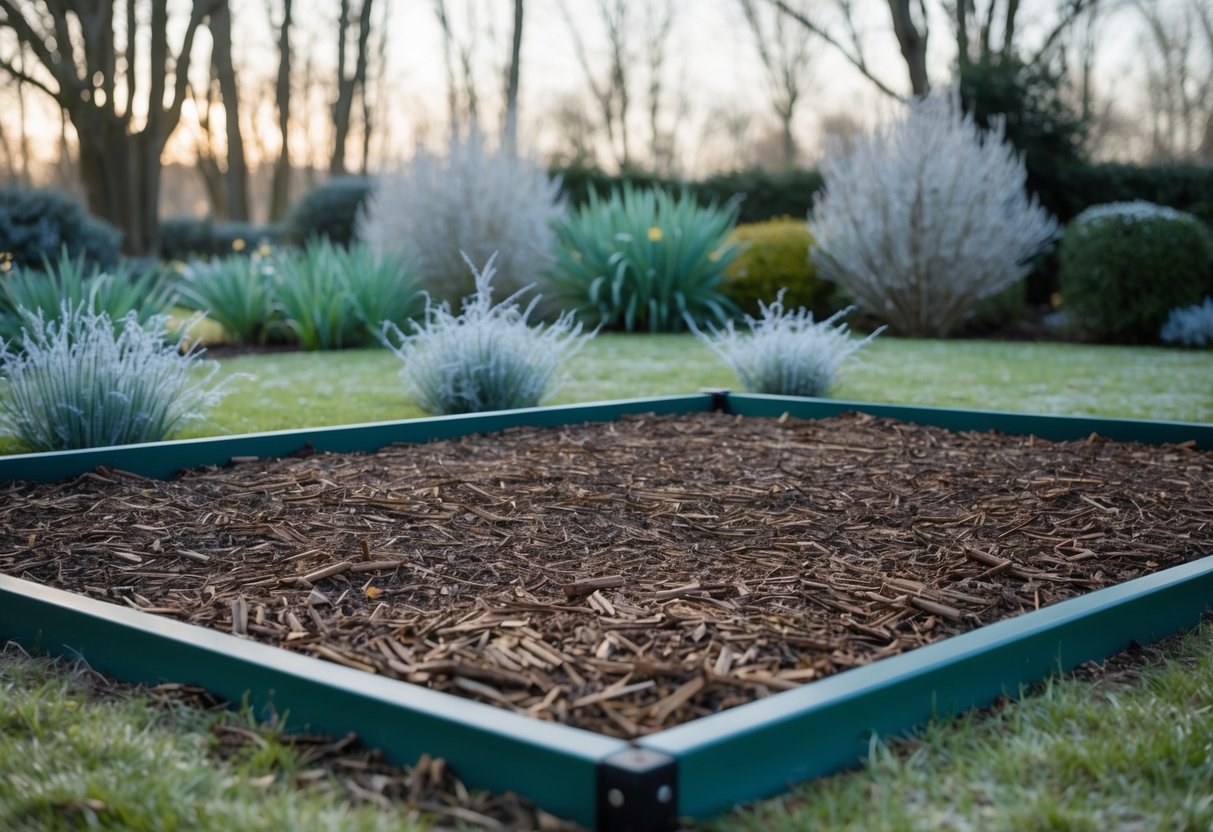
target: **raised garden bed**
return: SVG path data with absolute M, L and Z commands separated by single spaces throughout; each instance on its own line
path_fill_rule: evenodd
M 10 484 L 0 509 L 0 571 L 57 587 L 344 665 L 351 678 L 392 677 L 487 702 L 502 711 L 585 729 L 566 736 L 599 761 L 626 749 L 625 739 L 657 752 L 633 767 L 648 775 L 678 767 L 679 811 L 698 815 L 746 798 L 853 757 L 857 728 L 844 720 L 826 752 L 806 752 L 785 776 L 721 771 L 723 759 L 752 733 L 756 753 L 782 735 L 785 747 L 796 741 L 785 725 L 831 689 L 850 691 L 859 675 L 884 687 L 907 668 L 992 662 L 1037 620 L 1064 621 L 1076 605 L 1092 609 L 1171 586 L 1187 600 L 1091 637 L 1115 645 L 1165 635 L 1157 621 L 1190 620 L 1203 608 L 1194 579 L 1207 581 L 1213 566 L 1191 563 L 1182 579 L 1152 574 L 1213 552 L 1213 461 L 1207 427 L 1102 421 L 1103 433 L 1169 433 L 1187 445 L 1128 444 L 1095 437 L 1057 443 L 1035 437 L 952 431 L 863 413 L 806 422 L 782 412 L 825 416 L 846 406 L 754 397 L 716 397 L 714 404 L 780 416 L 750 419 L 689 405 L 681 415 L 633 415 L 608 423 L 511 428 L 505 433 L 386 448 L 372 455 L 318 454 L 192 471 L 166 482 L 105 469 L 51 485 Z M 1057 653 L 1058 637 L 1016 649 L 1035 658 L 952 691 L 925 681 L 941 711 L 984 700 L 1049 668 L 1097 656 Z M 611 795 L 599 776 L 595 809 L 563 813 L 611 826 Z M 949 411 L 865 407 L 933 422 L 977 417 Z M 1080 435 L 1081 420 L 1036 418 L 1037 433 Z M 890 719 L 860 709 L 859 732 L 886 730 Z M 789 759 L 795 745 L 769 753 Z M 441 743 L 423 750 L 448 757 Z

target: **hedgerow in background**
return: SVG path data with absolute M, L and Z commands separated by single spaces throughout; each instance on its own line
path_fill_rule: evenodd
M 274 303 L 276 258 L 259 254 L 249 257 L 233 255 L 209 261 L 194 261 L 183 267 L 177 283 L 178 301 L 184 307 L 204 313 L 208 319 L 222 326 L 229 341 L 238 344 L 254 345 L 267 343 L 275 325 L 282 326 Z
M 275 226 L 262 226 L 241 222 L 215 222 L 212 218 L 176 217 L 163 220 L 160 226 L 160 259 L 167 261 L 187 262 L 201 258 L 221 258 L 234 255 L 250 257 L 259 253 L 263 255 L 281 240 L 282 232 Z
M 782 290 L 785 305 L 791 308 L 807 308 L 820 318 L 833 312 L 830 299 L 836 288 L 833 283 L 820 279 L 809 254 L 813 239 L 803 220 L 783 217 L 765 222 L 738 225 L 730 237 L 738 249 L 737 256 L 726 270 L 721 289 L 746 315 L 761 315 L 761 305 L 774 303 Z
M 16 268 L 0 280 L 0 339 L 11 341 L 18 340 L 23 329 L 32 325 L 40 315 L 46 324 L 57 320 L 63 309 L 83 308 L 87 312 L 106 314 L 111 320 L 119 320 L 133 313 L 141 325 L 150 326 L 157 316 L 168 312 L 174 301 L 174 291 L 159 269 L 151 266 L 137 273 L 129 261 L 104 271 L 96 264 L 71 255 L 64 248 L 55 260 L 44 260 L 39 268 Z
M 1176 308 L 1170 312 L 1160 332 L 1160 338 L 1165 343 L 1178 346 L 1197 347 L 1213 347 L 1213 297 L 1205 297 L 1203 304 Z
M 383 327 L 383 340 L 402 362 L 401 375 L 410 398 L 425 411 L 438 415 L 533 407 L 558 387 L 557 373 L 563 363 L 579 351 L 593 334 L 581 335 L 582 327 L 569 312 L 560 315 L 552 324 L 532 326 L 528 320 L 539 298 L 533 298 L 525 309 L 518 306 L 518 292 L 494 306 L 492 299 L 495 256 L 491 256 L 481 272 L 469 258 L 466 262 L 473 275 L 475 294 L 463 299 L 461 314 L 452 314 L 450 303 L 427 300 L 423 319 L 412 322 L 409 335 L 390 321 Z
M 315 239 L 301 252 L 289 252 L 276 259 L 275 305 L 300 345 L 307 350 L 332 349 L 369 345 L 378 341 L 381 325 L 384 321 L 400 326 L 410 319 L 420 304 L 416 274 L 412 266 L 401 254 L 373 254 L 366 246 L 359 244 L 344 248 L 325 239 Z
M 1213 239 L 1205 226 L 1193 215 L 1143 202 L 1100 205 L 1080 213 L 1065 230 L 1059 250 L 1060 282 L 1064 306 L 1078 323 L 1100 339 L 1130 343 L 1155 342 L 1171 309 L 1198 303 L 1209 289 L 1210 266 L 1213 261 Z
M 75 198 L 59 190 L 18 187 L 0 188 L 0 251 L 6 255 L 0 268 L 40 268 L 44 262 L 56 258 L 65 249 L 70 257 L 106 268 L 116 265 L 120 256 L 121 232 L 110 224 L 91 216 Z
M 1046 248 L 1056 236 L 1057 225 L 1025 191 L 1025 165 L 1003 138 L 1001 125 L 986 133 L 961 111 L 955 92 L 945 92 L 909 103 L 900 117 L 857 140 L 848 154 L 833 146 L 821 163 L 826 190 L 816 200 L 809 227 L 818 242 L 811 253 L 822 277 L 837 282 L 863 310 L 886 320 L 897 334 L 937 338 L 953 331 L 978 302 L 1025 278 L 1032 257 Z
M 696 331 L 696 335 L 725 361 L 734 371 L 743 387 L 750 392 L 775 395 L 815 397 L 824 395 L 835 379 L 844 360 L 867 344 L 882 331 L 883 327 L 861 340 L 850 337 L 848 326 L 839 320 L 854 309 L 842 309 L 825 320 L 815 321 L 812 311 L 802 308 L 793 310 L 785 308 L 781 291 L 772 303 L 760 302 L 761 317 L 744 316 L 748 332 L 739 332 L 731 319 L 721 328 L 710 328 L 708 332 Z
M 181 351 L 179 344 L 165 340 L 166 316 L 159 316 L 146 325 L 133 312 L 116 321 L 105 314 L 65 305 L 53 321 L 37 314 L 20 341 L 0 344 L 0 431 L 15 436 L 32 451 L 62 450 L 162 440 L 211 409 L 225 394 L 224 386 L 211 384 L 219 364 L 200 361 L 196 350 Z
M 347 247 L 357 239 L 357 224 L 359 215 L 374 189 L 374 182 L 368 178 L 348 176 L 334 178 L 311 189 L 293 205 L 283 221 L 284 236 L 292 242 L 302 245 L 313 239 L 327 240 L 339 246 Z
M 489 150 L 482 135 L 474 130 L 469 136 L 452 138 L 445 156 L 419 150 L 409 165 L 394 175 L 383 176 L 368 203 L 358 229 L 361 237 L 377 255 L 416 256 L 423 287 L 435 300 L 455 302 L 477 291 L 461 253 L 480 263 L 497 253 L 498 287 L 508 295 L 536 282 L 548 268 L 555 239 L 552 224 L 562 213 L 558 184 L 532 159 L 498 148 Z
M 627 331 L 676 332 L 686 329 L 688 319 L 698 325 L 724 323 L 737 309 L 723 292 L 724 273 L 738 253 L 729 237 L 737 218 L 736 202 L 722 208 L 701 206 L 686 192 L 675 197 L 665 190 L 638 190 L 627 186 L 603 199 L 592 193 L 587 203 L 557 223 L 557 263 L 550 278 L 558 298 L 588 324 Z

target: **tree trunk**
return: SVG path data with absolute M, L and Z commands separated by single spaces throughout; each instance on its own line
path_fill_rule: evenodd
M 894 30 L 900 49 L 907 66 L 913 95 L 920 98 L 929 92 L 929 83 L 926 63 L 928 34 L 924 21 L 921 32 L 914 22 L 911 9 L 913 0 L 887 0 L 892 14 Z
M 292 0 L 283 0 L 283 16 L 278 38 L 279 63 L 275 89 L 278 124 L 281 142 L 280 151 L 275 161 L 271 180 L 270 217 L 271 221 L 278 221 L 286 215 L 290 204 L 290 189 L 291 167 L 289 148 L 290 104 L 291 92 L 291 55 L 290 32 L 292 21 Z
M 520 63 L 524 16 L 524 0 L 514 0 L 514 17 L 511 54 L 507 75 L 505 124 L 504 129 L 504 145 L 508 152 L 513 153 L 517 151 L 517 141 L 518 100 L 520 77 Z
M 338 96 L 332 107 L 334 126 L 334 145 L 330 165 L 330 174 L 335 176 L 347 173 L 346 154 L 345 146 L 350 132 L 350 120 L 355 93 L 366 84 L 367 56 L 373 0 L 363 0 L 359 18 L 359 27 L 353 75 L 345 76 L 345 37 L 348 23 L 344 21 L 340 27 Z M 349 16 L 349 0 L 342 0 L 343 17 Z
M 222 0 L 218 8 L 211 14 L 209 26 L 213 37 L 212 64 L 217 77 L 224 110 L 227 144 L 226 186 L 227 208 L 226 212 L 228 219 L 235 221 L 248 221 L 250 216 L 249 203 L 249 177 L 239 116 L 239 101 L 232 54 L 231 16 L 229 0 Z

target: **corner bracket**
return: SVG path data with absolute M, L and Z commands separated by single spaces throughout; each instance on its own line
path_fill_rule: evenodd
M 632 746 L 607 757 L 599 763 L 597 782 L 597 820 L 596 827 L 599 832 L 663 832 L 677 827 L 678 790 L 676 757 L 636 746 Z
M 728 400 L 731 390 L 727 388 L 723 388 L 706 387 L 700 389 L 700 393 L 712 395 L 712 408 L 713 412 L 728 412 Z

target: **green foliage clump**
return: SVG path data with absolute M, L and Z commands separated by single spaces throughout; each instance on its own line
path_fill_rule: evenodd
M 557 265 L 550 276 L 559 297 L 589 324 L 628 331 L 675 332 L 685 329 L 688 322 L 722 324 L 736 309 L 723 292 L 724 273 L 737 254 L 737 246 L 728 239 L 738 216 L 735 202 L 724 208 L 702 207 L 686 192 L 676 197 L 663 190 L 639 190 L 626 186 L 604 200 L 592 193 L 588 203 L 557 224 Z
M 176 432 L 187 422 L 200 417 L 221 399 L 225 391 L 210 384 L 219 366 L 212 362 L 201 377 L 196 372 L 198 354 L 164 339 L 167 316 L 158 316 L 145 326 L 133 311 L 117 321 L 81 305 L 73 308 L 64 304 L 54 321 L 37 314 L 18 343 L 0 343 L 0 431 L 15 436 L 32 451 L 50 451 L 158 441 Z
M 242 222 L 215 222 L 212 218 L 174 217 L 162 221 L 160 228 L 160 256 L 162 260 L 186 262 L 200 258 L 223 258 L 234 254 L 248 257 L 265 251 L 279 241 L 282 232 L 277 227 L 256 225 Z
M 805 307 L 819 317 L 827 316 L 834 311 L 831 300 L 836 285 L 820 278 L 808 252 L 814 241 L 805 221 L 784 217 L 764 222 L 738 225 L 731 236 L 740 251 L 726 271 L 727 279 L 722 286 L 723 292 L 747 315 L 760 315 L 760 304 L 773 304 L 782 290 L 785 305 L 790 308 Z
M 184 307 L 204 313 L 208 319 L 220 325 L 232 343 L 251 345 L 264 344 L 269 340 L 275 324 L 280 324 L 274 302 L 275 288 L 275 261 L 273 257 L 256 254 L 252 257 L 233 255 L 208 261 L 195 261 L 184 267 L 178 282 L 178 301 Z
M 377 342 L 382 323 L 387 322 L 400 326 L 409 320 L 417 309 L 419 297 L 416 271 L 406 259 L 392 255 L 376 255 L 364 244 L 355 244 L 345 249 L 327 239 L 315 239 L 302 252 L 286 254 L 277 260 L 276 306 L 300 345 L 307 350 L 334 349 L 367 345 Z
M 0 340 L 16 341 L 39 317 L 49 323 L 57 320 L 64 309 L 84 308 L 88 312 L 107 315 L 111 320 L 120 320 L 133 313 L 140 324 L 146 325 L 157 316 L 168 312 L 174 300 L 173 289 L 157 268 L 136 271 L 128 261 L 106 271 L 78 256 L 72 256 L 65 247 L 55 261 L 44 260 L 40 268 L 19 268 L 0 278 Z
M 357 239 L 357 221 L 364 204 L 374 190 L 374 182 L 368 178 L 347 176 L 332 179 L 314 188 L 298 200 L 291 208 L 283 222 L 284 231 L 287 238 L 298 244 L 303 244 L 315 238 L 327 240 L 338 246 L 347 247 Z
M 1193 215 L 1143 202 L 1100 205 L 1081 213 L 1066 229 L 1059 252 L 1060 282 L 1064 304 L 1078 323 L 1102 340 L 1133 343 L 1155 342 L 1171 309 L 1198 303 L 1206 292 L 1213 255 L 1213 238 L 1206 227 Z
M 592 335 L 581 336 L 582 326 L 569 311 L 549 325 L 533 327 L 527 322 L 539 299 L 535 297 L 525 309 L 519 307 L 516 293 L 497 305 L 492 304 L 492 282 L 495 254 L 480 272 L 469 259 L 476 293 L 463 299 L 460 314 L 454 315 L 448 302 L 436 304 L 428 298 L 422 322 L 413 321 L 410 335 L 388 321 L 383 328 L 383 340 L 402 362 L 401 374 L 411 399 L 427 412 L 442 415 L 533 407 L 554 390 L 556 375 L 563 363 L 581 349 Z
M 110 224 L 91 216 L 73 196 L 57 190 L 17 187 L 0 188 L 0 257 L 7 268 L 37 268 L 66 249 L 70 257 L 106 268 L 116 265 L 120 255 L 121 232 Z

